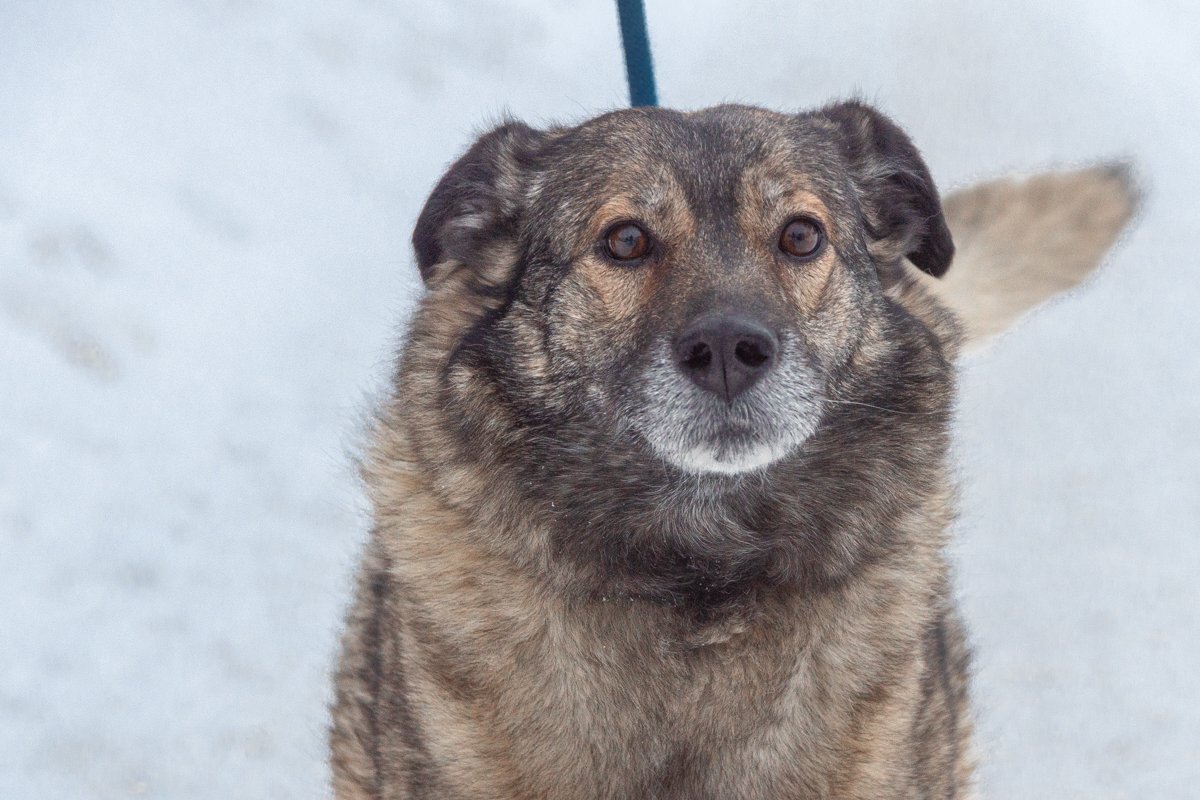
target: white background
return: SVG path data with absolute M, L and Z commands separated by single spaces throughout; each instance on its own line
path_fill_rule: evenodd
M 614 11 L 608 2 L 209 0 L 116 3 L 7 1 L 0 8 L 0 798 L 320 798 L 326 793 L 325 710 L 335 639 L 367 518 L 350 463 L 365 412 L 384 381 L 399 328 L 418 288 L 407 239 L 425 193 L 475 132 L 506 110 L 533 123 L 577 120 L 626 102 Z M 688 108 L 735 100 L 795 110 L 856 93 L 882 106 L 912 132 L 943 188 L 1006 172 L 1130 156 L 1150 191 L 1139 223 L 1094 282 L 1038 314 L 966 367 L 958 423 L 962 502 L 958 584 L 976 644 L 984 787 L 989 798 L 1196 798 L 1200 792 L 1200 463 L 1197 234 L 1200 230 L 1200 15 L 1189 2 L 762 3 L 648 1 L 663 102 Z

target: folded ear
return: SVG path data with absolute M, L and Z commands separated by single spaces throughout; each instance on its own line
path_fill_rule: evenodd
M 427 284 L 434 275 L 435 265 L 449 261 L 458 262 L 485 273 L 494 268 L 490 245 L 514 240 L 517 233 L 526 180 L 543 133 L 516 121 L 505 123 L 480 137 L 467 152 L 448 169 L 431 193 L 417 221 L 412 240 L 422 278 Z
M 1011 326 L 1023 314 L 1052 297 L 1077 285 L 1095 270 L 1136 209 L 1139 196 L 1127 165 L 1115 164 L 1075 170 L 1043 173 L 1019 179 L 1007 178 L 981 183 L 949 194 L 945 206 L 950 228 L 961 245 L 954 269 L 941 281 L 923 281 L 929 289 L 957 314 L 964 326 L 968 348 L 978 345 Z
M 929 275 L 939 277 L 946 272 L 954 255 L 954 245 L 944 217 L 938 193 L 928 169 L 913 143 L 897 125 L 880 112 L 862 103 L 851 101 L 824 108 L 820 113 L 838 126 L 844 146 L 844 154 L 857 188 L 872 257 L 882 265 L 894 265 L 904 256 Z

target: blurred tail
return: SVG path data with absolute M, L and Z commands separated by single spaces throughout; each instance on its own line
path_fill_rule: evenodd
M 942 280 L 923 281 L 959 315 L 964 325 L 968 349 L 979 345 L 1007 328 L 1023 314 L 1053 296 L 1074 287 L 1094 271 L 1135 212 L 1139 198 L 1128 164 L 1111 164 L 1076 170 L 1043 173 L 1019 179 L 1009 178 L 985 182 L 948 194 L 943 207 L 958 251 L 953 264 Z

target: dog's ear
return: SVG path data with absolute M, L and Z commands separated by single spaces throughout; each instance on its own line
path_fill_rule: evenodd
M 490 244 L 515 238 L 523 205 L 525 180 L 544 134 L 519 122 L 509 121 L 483 135 L 444 174 L 427 200 L 415 226 L 412 240 L 422 280 L 428 284 L 435 273 L 435 266 L 451 260 L 485 273 L 496 266 L 485 262 L 494 256 Z
M 837 125 L 846 160 L 857 188 L 872 257 L 882 265 L 894 265 L 904 256 L 926 273 L 939 278 L 948 270 L 954 254 L 954 245 L 945 220 L 937 190 L 927 167 L 909 137 L 893 122 L 880 112 L 862 103 L 852 101 L 825 107 L 820 113 Z

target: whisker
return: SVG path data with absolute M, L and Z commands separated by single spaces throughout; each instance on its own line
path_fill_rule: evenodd
M 885 407 L 863 402 L 846 400 L 819 394 L 818 399 L 824 402 L 865 407 L 893 414 L 909 416 L 935 416 L 943 412 L 937 411 L 906 411 Z M 835 376 L 821 364 L 813 363 L 811 367 L 824 376 L 828 384 L 836 385 L 837 381 Z
M 894 414 L 913 416 L 935 416 L 943 413 L 939 411 L 905 411 L 897 409 L 888 408 L 868 403 L 831 398 L 826 396 L 820 396 L 819 399 L 824 402 L 865 407 Z

